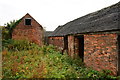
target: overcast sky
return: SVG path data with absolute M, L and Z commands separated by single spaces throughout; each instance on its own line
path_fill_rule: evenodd
M 52 31 L 60 25 L 64 25 L 66 23 L 79 17 L 83 16 L 87 14 L 101 9 L 105 7 L 109 6 L 118 2 L 120 1 L 118 0 L 0 0 L 0 24 L 1 26 L 8 22 L 12 20 L 17 20 L 24 16 L 27 12 L 28 13 L 39 22 L 42 26 L 46 28 L 47 31 Z

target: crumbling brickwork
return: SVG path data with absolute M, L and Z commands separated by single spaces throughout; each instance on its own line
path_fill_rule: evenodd
M 63 50 L 64 46 L 64 37 L 49 37 L 49 44 L 53 45 L 57 47 L 61 50 Z
M 68 54 L 73 58 L 77 57 L 75 56 L 77 55 L 82 58 L 83 57 L 85 64 L 88 67 L 90 67 L 94 69 L 99 71 L 104 69 L 107 70 L 111 70 L 113 75 L 117 75 L 118 58 L 118 54 L 117 41 L 117 34 L 84 34 L 84 46 L 82 47 L 85 47 L 81 50 L 79 50 L 81 46 L 80 41 L 77 37 L 70 35 L 72 36 L 68 36 Z M 82 52 L 79 51 L 84 51 L 82 57 L 81 54 Z
M 75 53 L 74 50 L 75 52 L 74 47 L 74 36 L 68 36 L 68 54 L 73 58 Z
M 34 19 L 28 14 L 26 14 L 15 28 L 13 31 L 12 35 L 12 39 L 19 40 L 28 40 L 37 44 L 41 46 L 43 45 L 43 39 L 44 35 L 43 37 L 44 33 L 42 26 Z M 26 18 L 30 18 L 31 20 L 31 25 L 25 25 L 25 20 Z
M 85 40 L 84 47 L 85 45 L 84 50 L 84 61 L 87 67 L 92 67 L 94 69 L 99 71 L 103 69 L 111 70 L 115 76 L 117 73 L 117 54 L 118 56 L 117 51 L 117 34 L 91 34 L 93 35 L 89 34 L 85 34 L 87 35 L 84 35 L 84 42 Z

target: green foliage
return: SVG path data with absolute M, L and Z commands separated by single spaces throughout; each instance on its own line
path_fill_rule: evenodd
M 7 40 L 2 42 L 5 44 L 3 44 L 4 48 L 2 52 L 3 58 L 2 57 L 3 61 L 3 78 L 12 78 L 16 79 L 25 78 L 63 78 L 61 79 L 70 78 L 85 78 L 98 79 L 102 79 L 104 80 L 106 78 L 112 79 L 116 79 L 117 78 L 109 75 L 110 71 L 109 70 L 105 70 L 101 71 L 101 72 L 86 68 L 81 60 L 82 59 L 76 58 L 77 59 L 72 59 L 66 54 L 63 55 L 58 52 L 54 46 L 44 46 L 40 47 L 35 44 L 31 43 L 27 41 L 21 41 Z
M 4 27 L 2 29 L 2 39 L 10 39 L 11 38 L 9 34 L 9 30 Z
M 50 46 L 43 45 L 45 46 L 42 46 L 40 50 L 45 54 L 50 53 L 51 54 L 57 52 L 55 47 L 52 45 L 48 45 Z
M 42 58 L 42 62 L 46 64 L 45 71 L 46 69 L 46 73 L 44 74 L 46 78 L 77 78 L 79 75 L 76 70 L 76 69 L 79 65 L 78 66 L 75 62 L 75 60 L 71 59 L 69 56 L 64 54 L 65 55 L 60 54 L 59 52 L 55 52 L 54 54 L 47 54 L 43 57 Z M 82 64 L 81 60 L 79 59 L 77 62 L 81 64 Z
M 39 48 L 39 46 L 33 43 L 28 42 L 30 41 L 24 40 L 15 40 L 10 39 L 6 40 L 3 40 L 2 43 L 3 49 L 6 49 L 12 51 L 10 50 L 15 51 L 28 50 L 35 48 L 33 49 L 38 48 Z
M 22 19 L 18 20 L 14 20 L 9 22 L 10 23 L 5 24 L 5 27 L 2 27 L 2 39 L 11 39 L 12 38 L 12 34 L 13 30 L 16 26 L 21 20 Z
M 112 79 L 117 77 L 114 77 L 108 74 L 112 73 L 108 70 L 107 70 L 99 71 L 101 72 L 91 69 L 86 68 L 82 70 L 82 77 L 85 78 L 99 79 Z M 107 74 L 103 72 L 106 71 L 107 73 Z M 110 72 L 107 72 L 108 71 Z

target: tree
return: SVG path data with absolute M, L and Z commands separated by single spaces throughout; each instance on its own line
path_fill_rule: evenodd
M 5 26 L 2 30 L 2 36 L 3 34 L 2 38 L 5 39 L 11 39 L 12 38 L 12 34 L 13 30 L 20 21 L 22 19 L 18 20 L 15 20 L 11 21 L 6 24 L 5 25 Z

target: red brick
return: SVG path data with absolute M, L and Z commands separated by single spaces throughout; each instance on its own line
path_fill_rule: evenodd
M 91 67 L 96 70 L 100 70 L 105 69 L 111 70 L 114 75 L 118 74 L 117 73 L 117 57 L 116 59 L 117 55 L 117 47 L 116 49 L 117 45 L 116 43 L 117 41 L 117 34 L 95 34 L 91 35 L 84 35 L 85 41 L 84 46 L 85 46 L 84 50 L 85 48 L 85 52 L 86 54 L 84 54 L 84 60 L 85 64 L 89 67 Z M 87 47 L 89 46 L 92 44 L 91 49 L 97 50 L 94 52 L 90 54 L 94 54 L 92 55 L 87 54 L 89 53 L 92 51 Z M 108 58 L 111 56 L 115 56 L 111 59 L 115 61 L 111 63 L 111 67 L 109 62 L 112 60 Z M 90 37 L 94 37 L 96 39 L 94 39 Z M 100 57 L 97 59 L 96 58 L 96 57 Z M 96 40 L 98 41 L 93 41 Z M 91 64 L 94 63 L 96 64 Z M 99 56 L 98 55 L 99 53 Z M 98 66 L 100 67 L 97 67 Z
M 28 14 L 26 14 L 15 28 L 13 31 L 12 35 L 12 39 L 19 40 L 24 40 L 22 39 L 28 40 L 37 44 L 41 46 L 43 45 L 43 41 L 44 35 L 43 37 L 44 34 L 43 27 L 32 17 Z M 31 25 L 25 25 L 24 22 L 25 18 L 31 18 Z

